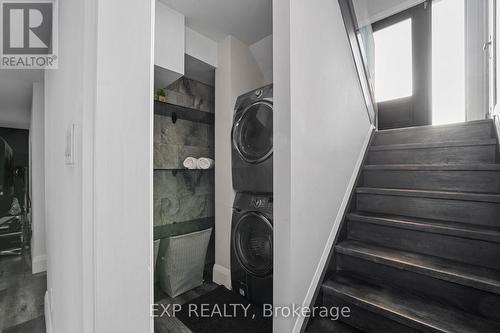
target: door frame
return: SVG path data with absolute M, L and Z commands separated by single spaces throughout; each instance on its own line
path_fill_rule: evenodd
M 380 114 L 385 108 L 389 110 L 405 107 L 409 108 L 409 117 L 408 121 L 395 122 L 391 125 L 381 129 L 429 125 L 432 123 L 432 8 L 431 1 L 425 1 L 412 7 L 371 24 L 374 33 L 378 31 L 408 19 L 412 19 L 412 83 L 413 89 L 412 96 L 377 103 L 377 108 Z M 425 12 L 419 12 L 422 7 Z M 380 127 L 380 115 L 379 113 L 379 125 Z

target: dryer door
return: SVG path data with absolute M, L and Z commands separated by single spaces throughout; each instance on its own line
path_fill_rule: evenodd
M 235 121 L 233 129 L 233 144 L 242 159 L 249 163 L 261 163 L 272 155 L 273 147 L 273 111 L 271 102 L 261 100 L 248 106 L 242 111 L 240 116 Z
M 233 244 L 237 259 L 243 268 L 250 274 L 259 277 L 265 277 L 272 274 L 273 264 L 273 229 L 269 220 L 261 214 L 256 212 L 250 212 L 241 216 L 235 227 L 233 240 Z

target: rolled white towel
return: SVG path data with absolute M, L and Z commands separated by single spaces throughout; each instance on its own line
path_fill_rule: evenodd
M 188 169 L 196 169 L 198 168 L 197 163 L 197 159 L 193 157 L 187 157 L 183 162 L 183 166 Z
M 213 159 L 207 158 L 202 157 L 197 159 L 197 165 L 198 169 L 211 169 L 213 168 L 215 163 Z

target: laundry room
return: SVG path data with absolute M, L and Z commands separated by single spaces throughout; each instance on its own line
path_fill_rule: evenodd
M 272 0 L 245 1 L 197 0 L 156 0 L 155 5 L 154 80 L 153 193 L 153 240 L 155 332 L 272 332 L 272 318 L 263 318 L 261 309 L 267 304 L 272 304 L 273 286 L 273 68 Z M 211 316 L 201 318 L 186 310 L 204 303 L 210 308 L 221 308 L 235 303 L 251 312 L 235 310 L 230 317 Z M 182 308 L 174 315 L 165 309 L 166 304 L 178 304 Z M 257 314 L 257 320 L 251 318 L 250 313 Z

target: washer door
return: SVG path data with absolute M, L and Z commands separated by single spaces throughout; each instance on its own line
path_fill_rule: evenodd
M 242 159 L 249 163 L 258 163 L 262 162 L 271 156 L 273 151 L 273 114 L 272 103 L 265 101 L 260 101 L 250 105 L 244 109 L 240 116 L 235 122 L 233 129 L 233 144 Z
M 243 215 L 238 221 L 234 231 L 233 244 L 236 256 L 242 267 L 250 274 L 259 277 L 264 277 L 272 274 L 273 264 L 273 229 L 271 224 L 266 217 L 259 213 L 254 212 L 250 212 Z

